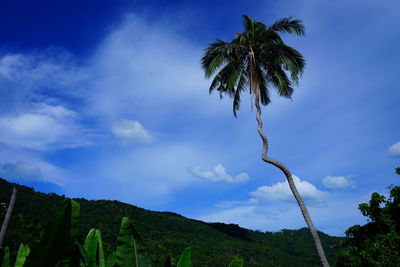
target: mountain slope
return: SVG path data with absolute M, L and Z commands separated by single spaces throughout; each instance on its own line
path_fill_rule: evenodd
M 319 261 L 310 235 L 307 228 L 296 230 L 283 230 L 277 233 L 254 231 L 245 229 L 233 224 L 213 223 L 208 223 L 186 218 L 175 213 L 151 211 L 117 201 L 101 200 L 88 200 L 80 198 L 75 200 L 81 204 L 81 212 L 78 235 L 83 239 L 91 227 L 101 229 L 106 251 L 111 251 L 118 232 L 122 217 L 127 216 L 133 220 L 138 231 L 146 242 L 151 259 L 155 266 L 160 266 L 168 254 L 176 258 L 186 246 L 191 246 L 194 266 L 225 266 L 235 254 L 241 254 L 245 260 L 246 266 L 319 266 Z M 18 190 L 18 195 L 15 210 L 10 223 L 10 228 L 6 235 L 5 244 L 11 247 L 12 251 L 16 251 L 21 242 L 34 246 L 40 234 L 40 230 L 58 207 L 60 207 L 65 197 L 54 194 L 47 194 L 36 192 L 31 188 L 10 183 L 0 178 L 0 221 L 4 219 L 5 209 L 1 203 L 8 203 L 14 184 Z M 334 265 L 335 257 L 338 250 L 330 248 L 342 238 L 329 236 L 321 232 L 321 239 L 331 264 Z

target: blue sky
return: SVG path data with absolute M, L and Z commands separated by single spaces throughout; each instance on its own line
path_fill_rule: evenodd
M 342 235 L 350 225 L 366 222 L 357 209 L 359 203 L 367 201 L 372 192 L 386 193 L 389 185 L 398 184 L 399 176 L 394 175 L 394 168 L 400 165 L 400 143 L 398 71 L 400 32 L 397 28 L 400 6 L 397 1 L 315 1 L 203 1 L 69 1 L 6 1 L 0 3 L 0 177 L 33 187 L 37 190 L 93 199 L 115 199 L 153 210 L 172 211 L 191 218 L 239 224 L 244 227 L 266 231 L 301 228 L 305 224 L 281 173 L 260 160 L 261 144 L 249 96 L 245 96 L 237 119 L 232 115 L 231 100 L 208 94 L 208 82 L 199 64 L 203 49 L 216 38 L 231 40 L 236 32 L 241 31 L 241 14 L 247 14 L 268 25 L 281 17 L 292 15 L 303 20 L 306 27 L 306 37 L 284 36 L 286 42 L 300 51 L 306 59 L 306 69 L 291 102 L 273 95 L 271 104 L 263 109 L 265 130 L 270 142 L 269 155 L 285 163 L 292 172 L 318 229 L 334 235 Z

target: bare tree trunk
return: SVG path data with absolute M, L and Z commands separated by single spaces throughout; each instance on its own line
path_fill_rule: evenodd
M 263 143 L 262 160 L 279 168 L 285 175 L 287 179 L 290 188 L 301 210 L 303 216 L 311 233 L 319 256 L 322 264 L 325 267 L 330 267 L 326 257 L 320 240 L 316 229 L 314 226 L 310 216 L 304 202 L 299 193 L 297 189 L 292 176 L 288 168 L 278 161 L 274 159 L 267 156 L 268 146 L 268 141 L 265 134 L 262 129 L 261 109 L 260 106 L 259 94 L 255 93 L 255 104 L 257 111 L 256 117 L 258 124 L 258 132 L 261 138 Z
M 13 190 L 8 207 L 6 215 L 4 219 L 2 227 L 0 233 L 0 248 L 2 245 L 4 240 L 5 234 L 7 230 L 10 219 L 15 205 L 17 195 L 17 191 L 15 187 L 14 186 Z

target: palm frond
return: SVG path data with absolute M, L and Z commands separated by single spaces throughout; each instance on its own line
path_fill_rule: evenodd
M 285 56 L 283 59 L 286 69 L 291 73 L 291 77 L 292 81 L 296 84 L 298 83 L 299 79 L 303 73 L 305 65 L 305 60 L 303 56 L 298 51 L 293 48 L 288 46 L 284 46 L 285 48 L 284 50 Z
M 208 47 L 204 50 L 204 54 L 201 61 L 203 69 L 204 69 L 206 78 L 208 78 L 212 76 L 215 72 L 225 64 L 227 63 L 227 50 L 229 46 L 229 43 L 222 40 L 217 39 L 216 41 L 208 45 Z
M 304 57 L 295 49 L 289 46 L 283 44 L 276 46 L 269 51 L 273 51 L 270 53 L 275 56 L 275 63 L 284 67 L 284 69 L 290 72 L 290 76 L 293 83 L 297 84 L 299 79 L 304 71 L 305 61 Z
M 267 51 L 268 50 L 270 46 L 284 44 L 283 40 L 282 39 L 277 32 L 273 31 L 268 29 L 269 30 L 262 31 L 259 35 L 257 39 L 258 43 L 258 47 L 263 51 Z
M 261 104 L 265 105 L 263 106 L 270 104 L 269 91 L 267 86 L 268 82 L 266 78 L 267 76 L 262 69 L 262 66 L 258 65 L 257 65 L 256 69 L 257 73 L 257 75 L 259 78 L 259 85 L 258 83 L 259 88 L 259 92 Z
M 235 62 L 231 62 L 227 64 L 222 68 L 220 70 L 215 76 L 213 80 L 209 89 L 210 94 L 215 90 L 219 91 L 220 95 L 225 94 L 226 94 L 230 97 L 234 97 L 235 92 L 235 88 L 239 81 L 241 74 L 242 70 L 240 65 Z
M 293 94 L 294 90 L 290 81 L 283 69 L 279 67 L 274 69 L 272 74 L 271 77 L 271 82 L 277 90 L 278 94 L 283 97 L 287 98 L 291 98 L 292 94 Z
M 241 94 L 246 88 L 247 78 L 244 72 L 245 71 L 243 71 L 239 78 L 237 86 L 235 92 L 233 103 L 233 112 L 235 117 L 237 117 L 237 111 L 239 110 L 240 106 L 241 99 Z
M 246 33 L 248 33 L 253 34 L 255 30 L 255 26 L 256 22 L 254 19 L 247 15 L 242 15 L 242 23 Z
M 294 33 L 299 36 L 301 36 L 305 35 L 305 28 L 301 20 L 295 19 L 292 18 L 294 17 L 287 17 L 279 19 L 278 19 L 275 23 L 270 26 L 270 30 L 274 31 L 290 33 Z

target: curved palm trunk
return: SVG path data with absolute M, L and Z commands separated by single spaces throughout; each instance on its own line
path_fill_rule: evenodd
M 259 96 L 256 91 L 255 96 L 255 104 L 257 111 L 256 117 L 258 125 L 258 132 L 261 138 L 263 143 L 262 160 L 279 168 L 285 175 L 287 179 L 290 188 L 301 210 L 303 216 L 311 233 L 320 258 L 321 262 L 324 267 L 330 267 L 326 257 L 320 240 L 316 229 L 314 226 L 310 216 L 304 202 L 299 193 L 297 189 L 291 174 L 287 167 L 280 162 L 274 159 L 267 156 L 268 146 L 268 141 L 265 134 L 262 129 L 262 124 L 260 103 Z
M 1 248 L 8 226 L 13 210 L 16 200 L 17 195 L 17 191 L 15 187 L 14 186 L 13 190 L 9 205 L 8 206 L 7 212 L 5 217 L 3 223 L 0 233 L 0 246 Z

